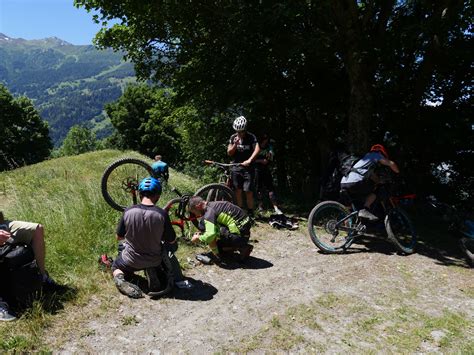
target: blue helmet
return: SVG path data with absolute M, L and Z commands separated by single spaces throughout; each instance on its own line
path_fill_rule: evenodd
M 153 177 L 146 177 L 139 183 L 138 190 L 140 192 L 148 192 L 154 194 L 160 194 L 162 190 L 161 184 L 159 180 Z

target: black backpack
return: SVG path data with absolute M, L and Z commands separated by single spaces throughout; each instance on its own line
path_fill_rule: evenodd
M 0 247 L 0 273 L 2 276 L 1 281 L 1 296 L 4 297 L 11 306 L 19 308 L 25 308 L 30 306 L 35 298 L 39 295 L 42 285 L 42 277 L 36 262 L 33 251 L 29 245 L 21 244 L 12 244 L 8 243 Z
M 342 175 L 342 176 L 347 177 L 351 171 L 357 171 L 353 169 L 353 166 L 361 159 L 358 156 L 350 154 L 340 154 L 339 157 L 339 170 Z

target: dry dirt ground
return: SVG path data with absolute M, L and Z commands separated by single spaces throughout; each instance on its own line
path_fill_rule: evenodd
M 191 353 L 321 353 L 366 352 L 385 353 L 474 353 L 474 271 L 455 258 L 450 259 L 425 247 L 420 248 L 421 252 L 410 256 L 399 256 L 387 241 L 365 241 L 354 246 L 351 252 L 343 255 L 327 255 L 319 253 L 307 234 L 305 226 L 296 231 L 277 230 L 259 222 L 252 235 L 255 247 L 251 259 L 244 264 L 226 268 L 198 264 L 185 272 L 197 286 L 191 291 L 176 290 L 171 296 L 158 300 L 145 299 L 133 300 L 121 295 L 110 286 L 110 296 L 93 300 L 79 312 L 90 316 L 81 320 L 80 326 L 67 330 L 62 323 L 51 329 L 48 344 L 53 351 L 84 352 Z

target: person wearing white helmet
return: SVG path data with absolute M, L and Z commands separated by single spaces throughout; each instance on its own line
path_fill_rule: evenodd
M 260 151 L 260 148 L 257 139 L 255 135 L 247 131 L 247 119 L 243 116 L 238 116 L 233 123 L 233 129 L 236 131 L 230 138 L 227 150 L 228 155 L 232 157 L 234 163 L 239 163 L 241 164 L 232 168 L 232 178 L 238 206 L 243 208 L 243 200 L 242 191 L 245 191 L 248 212 L 249 216 L 253 217 L 254 202 L 253 191 L 255 168 L 253 163 Z

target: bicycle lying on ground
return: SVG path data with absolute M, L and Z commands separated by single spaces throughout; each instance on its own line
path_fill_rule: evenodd
M 153 170 L 150 164 L 142 160 L 133 158 L 124 158 L 114 162 L 107 167 L 104 172 L 101 181 L 101 188 L 102 194 L 106 202 L 113 208 L 118 211 L 122 212 L 129 206 L 139 203 L 138 185 L 141 180 L 147 176 L 151 176 L 160 179 Z M 168 213 L 170 217 L 171 223 L 177 232 L 188 242 L 191 238 L 193 233 L 198 229 L 198 219 L 187 211 L 187 203 L 192 194 L 183 194 L 174 187 L 170 190 L 178 196 L 170 200 L 165 204 L 164 208 Z M 197 190 L 194 195 L 200 196 L 207 201 L 226 200 L 234 202 L 234 194 L 232 190 L 226 186 L 221 184 L 208 184 Z
M 311 212 L 308 221 L 308 230 L 314 244 L 322 251 L 328 253 L 344 253 L 352 244 L 356 238 L 364 236 L 373 237 L 386 236 L 402 254 L 410 254 L 414 252 L 417 237 L 413 226 L 407 214 L 399 206 L 401 200 L 408 199 L 413 199 L 415 195 L 394 196 L 389 193 L 389 182 L 380 185 L 374 210 L 378 210 L 380 222 L 367 222 L 358 216 L 359 210 L 353 200 L 351 210 L 338 201 L 324 201 L 315 206 Z M 350 198 L 344 190 L 341 196 L 346 199 Z

